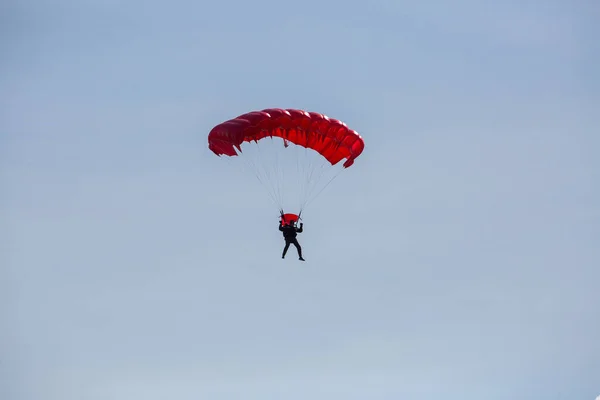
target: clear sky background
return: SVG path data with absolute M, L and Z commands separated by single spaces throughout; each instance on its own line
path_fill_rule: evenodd
M 316 1 L 294 2 L 91 0 L 7 1 L 0 7 L 0 184 L 0 261 L 0 398 L 10 400 L 230 400 L 365 400 L 477 400 L 594 399 L 600 392 L 600 45 L 600 4 L 596 1 Z M 299 236 L 308 262 L 280 258 L 283 241 L 277 229 L 277 211 L 259 184 L 207 150 L 206 136 L 213 126 L 240 113 L 269 107 L 303 108 L 343 120 L 366 139 L 366 152 L 305 211 L 305 232 Z

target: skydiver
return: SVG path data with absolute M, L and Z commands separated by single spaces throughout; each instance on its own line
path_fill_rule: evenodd
M 290 245 L 290 244 L 294 244 L 297 249 L 300 261 L 305 261 L 302 255 L 302 250 L 300 245 L 296 238 L 297 233 L 303 233 L 303 223 L 300 223 L 300 228 L 296 228 L 294 221 L 290 221 L 285 225 L 283 225 L 283 221 L 280 219 L 279 229 L 283 234 L 285 242 L 285 245 L 282 256 L 284 259 Z

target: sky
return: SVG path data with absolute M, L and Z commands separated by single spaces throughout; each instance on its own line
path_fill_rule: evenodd
M 205 2 L 191 1 L 9 0 L 0 7 L 0 219 L 0 398 L 9 400 L 304 399 L 592 400 L 600 394 L 600 142 L 599 3 L 591 0 L 445 1 Z M 276 226 L 278 213 L 261 184 L 232 160 L 221 159 L 207 149 L 207 134 L 214 125 L 243 113 L 272 107 L 297 108 L 320 112 L 343 121 L 365 138 L 365 152 L 303 211 L 304 232 L 298 236 L 307 262 L 299 262 L 293 251 L 282 261 L 283 240 Z

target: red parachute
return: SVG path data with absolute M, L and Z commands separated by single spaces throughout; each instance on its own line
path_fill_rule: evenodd
M 294 164 L 287 169 L 283 168 L 283 163 L 293 158 L 288 151 L 280 157 L 277 153 L 291 147 L 302 148 L 306 150 L 305 154 L 296 153 L 296 165 L 299 172 L 304 174 L 304 178 L 300 177 L 296 183 L 304 185 L 302 189 L 299 217 L 315 187 L 322 177 L 325 164 L 319 169 L 317 165 L 322 161 L 332 167 L 337 165 L 341 160 L 346 159 L 341 169 L 345 169 L 354 164 L 356 158 L 363 152 L 365 144 L 362 137 L 343 122 L 320 113 L 294 109 L 269 108 L 259 111 L 252 111 L 216 125 L 208 134 L 208 148 L 219 156 L 224 155 L 232 157 L 242 155 L 242 146 L 245 142 L 263 146 L 265 138 L 272 139 L 269 144 L 273 144 L 273 139 L 280 139 L 274 151 L 258 150 L 259 154 L 256 161 L 248 163 L 263 185 L 268 180 L 271 184 L 271 197 L 278 205 L 283 218 L 282 180 L 289 184 L 289 172 L 294 170 Z M 270 158 L 277 158 L 271 162 Z

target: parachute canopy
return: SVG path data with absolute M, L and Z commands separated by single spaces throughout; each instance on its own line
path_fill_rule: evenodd
M 215 126 L 208 135 L 209 149 L 218 155 L 237 156 L 236 148 L 241 152 L 241 143 L 246 142 L 257 142 L 266 137 L 279 137 L 283 139 L 287 148 L 289 142 L 314 150 L 323 156 L 331 165 L 335 165 L 340 161 L 345 158 L 344 168 L 351 166 L 364 149 L 364 142 L 361 136 L 355 131 L 348 128 L 345 123 L 319 113 L 293 109 L 283 109 L 271 108 L 244 114 Z
M 226 155 L 226 159 L 232 160 L 239 157 L 248 170 L 252 171 L 268 191 L 271 198 L 277 206 L 283 221 L 290 219 L 297 221 L 305 206 L 318 196 L 340 172 L 353 165 L 356 158 L 360 156 L 365 146 L 362 137 L 344 123 L 320 113 L 294 109 L 269 108 L 258 111 L 249 112 L 214 126 L 208 135 L 208 148 L 218 156 Z M 288 209 L 288 200 L 291 196 L 297 203 L 294 207 L 298 214 L 285 214 L 284 209 Z

